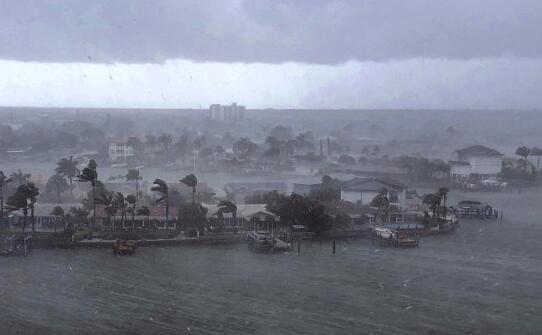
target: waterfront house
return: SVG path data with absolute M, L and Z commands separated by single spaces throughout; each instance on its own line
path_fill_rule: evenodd
M 450 174 L 453 179 L 457 181 L 460 181 L 474 175 L 481 177 L 492 177 L 496 176 L 502 172 L 502 168 L 503 154 L 496 150 L 482 145 L 474 145 L 455 151 L 456 158 L 449 162 L 450 166 Z
M 53 232 L 56 224 L 56 228 L 57 232 L 63 231 L 64 223 L 62 216 L 52 215 L 53 210 L 57 207 L 61 207 L 64 211 L 65 214 L 69 214 L 70 208 L 81 206 L 77 203 L 38 203 L 35 204 L 34 211 L 35 231 L 40 232 Z M 24 217 L 21 211 L 16 211 L 9 214 L 7 218 L 7 221 L 11 227 L 17 227 L 17 229 L 22 228 Z M 31 231 L 32 227 L 32 224 L 29 210 L 28 214 L 26 227 L 27 231 Z
M 166 207 L 149 207 L 150 213 L 149 217 L 145 216 L 136 215 L 134 219 L 134 223 L 135 228 L 140 229 L 147 228 L 148 223 L 150 222 L 152 229 L 165 229 L 166 217 Z M 123 226 L 122 223 L 121 212 L 118 211 L 110 217 L 110 222 L 108 222 L 108 216 L 103 206 L 96 206 L 96 224 L 110 230 L 114 224 L 115 229 L 121 228 L 132 228 L 132 214 L 126 214 Z M 171 229 L 176 226 L 179 216 L 179 207 L 170 206 L 169 211 L 169 219 L 168 227 Z M 92 210 L 88 216 L 88 220 L 92 221 L 93 215 Z
M 361 205 L 369 205 L 373 199 L 383 191 L 385 191 L 386 195 L 390 202 L 390 204 L 402 207 L 406 207 L 406 195 L 407 187 L 400 183 L 389 179 L 371 178 L 356 178 L 343 183 L 341 187 L 341 200 L 350 202 Z
M 275 214 L 268 211 L 265 204 L 238 204 L 237 207 L 236 218 L 234 219 L 232 213 L 223 213 L 224 227 L 227 230 L 249 230 L 253 229 L 254 222 L 275 222 L 280 221 L 280 217 Z M 207 218 L 211 221 L 215 221 L 219 220 L 219 209 L 218 205 L 212 204 L 202 204 L 207 210 Z
M 262 194 L 275 191 L 279 193 L 286 193 L 288 190 L 287 186 L 285 182 L 256 182 L 236 183 L 227 183 L 224 188 L 227 194 L 233 195 L 235 202 L 243 202 L 245 198 L 250 195 L 257 194 Z

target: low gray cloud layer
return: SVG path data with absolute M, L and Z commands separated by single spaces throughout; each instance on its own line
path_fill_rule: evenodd
M 542 0 L 427 0 L 277 1 L 201 1 L 162 0 L 158 1 L 68 0 L 13 0 L 0 3 L 0 58 L 28 61 L 61 62 L 158 62 L 180 58 L 198 61 L 279 63 L 289 61 L 308 63 L 336 64 L 350 59 L 384 61 L 392 59 L 431 58 L 457 59 L 488 58 L 507 56 L 538 58 L 542 57 Z

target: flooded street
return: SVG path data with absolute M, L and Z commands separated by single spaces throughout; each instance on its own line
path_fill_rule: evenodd
M 369 334 L 535 334 L 542 326 L 542 288 L 540 284 L 542 277 L 542 225 L 538 220 L 539 192 L 524 191 L 520 194 L 451 194 L 451 203 L 464 198 L 485 200 L 505 210 L 505 221 L 463 221 L 459 230 L 449 235 L 424 237 L 419 249 L 404 250 L 377 248 L 368 240 L 339 241 L 336 255 L 331 254 L 331 242 L 303 242 L 301 253 L 255 254 L 248 251 L 245 245 L 230 245 L 187 247 L 141 247 L 133 257 L 114 257 L 109 249 L 36 250 L 28 257 L 0 258 L 0 328 L 13 334 L 105 334 L 121 333 L 134 334 Z

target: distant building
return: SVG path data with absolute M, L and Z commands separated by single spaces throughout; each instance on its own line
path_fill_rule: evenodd
M 262 222 L 273 221 L 280 221 L 280 217 L 273 213 L 269 212 L 266 208 L 266 204 L 236 204 L 237 209 L 235 219 L 232 213 L 222 213 L 224 227 L 226 230 L 230 229 L 243 229 L 252 230 L 254 227 L 254 220 Z M 211 204 L 202 204 L 207 210 L 207 218 L 211 220 L 213 219 L 220 220 L 219 215 L 219 206 Z
M 246 110 L 245 106 L 237 105 L 237 103 L 234 103 L 229 106 L 217 104 L 214 104 L 209 107 L 209 115 L 211 120 L 226 122 L 235 122 L 242 121 L 244 117 L 245 110 Z
M 262 194 L 275 191 L 279 193 L 286 193 L 288 190 L 287 184 L 283 182 L 245 182 L 247 183 L 239 182 L 235 182 L 233 183 L 227 183 L 224 188 L 227 194 L 233 195 L 234 201 L 239 202 L 243 202 L 246 197 L 250 195 L 258 194 Z
M 389 179 L 370 177 L 357 178 L 347 181 L 334 180 L 340 190 L 340 197 L 342 201 L 346 201 L 358 205 L 368 205 L 373 201 L 374 197 L 378 195 L 385 189 L 387 198 L 390 200 L 390 204 L 400 207 L 405 208 L 409 206 L 407 199 L 407 187 L 400 183 Z M 294 184 L 294 193 L 306 196 L 311 196 L 322 188 L 322 183 L 318 184 Z
M 341 190 L 341 200 L 350 202 L 361 205 L 369 205 L 376 196 L 378 195 L 384 190 L 386 191 L 386 195 L 390 202 L 390 204 L 402 207 L 406 207 L 406 195 L 407 187 L 404 185 L 398 182 L 376 178 L 357 178 L 343 183 Z
M 111 161 L 120 161 L 118 160 L 126 161 L 130 157 L 134 156 L 134 148 L 128 145 L 127 140 L 118 138 L 114 138 L 109 140 L 108 149 L 108 156 Z
M 456 156 L 456 160 L 449 161 L 450 169 L 450 175 L 456 180 L 467 178 L 472 175 L 477 175 L 481 177 L 485 177 L 496 176 L 502 172 L 502 166 L 503 154 L 494 149 L 486 147 L 482 145 L 473 145 L 455 152 Z

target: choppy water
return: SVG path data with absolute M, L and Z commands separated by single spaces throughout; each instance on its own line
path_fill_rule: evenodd
M 459 230 L 452 235 L 423 238 L 419 250 L 376 249 L 368 240 L 339 241 L 336 255 L 332 255 L 330 243 L 304 243 L 300 255 L 293 253 L 268 255 L 249 253 L 244 245 L 185 247 L 141 248 L 134 257 L 114 257 L 109 250 L 35 250 L 32 255 L 22 258 L 0 258 L 0 334 L 368 334 L 540 334 L 542 330 L 542 224 L 539 220 L 541 198 L 538 194 L 490 195 L 496 205 L 507 205 L 505 222 L 464 222 Z

